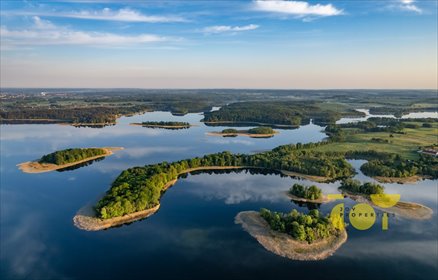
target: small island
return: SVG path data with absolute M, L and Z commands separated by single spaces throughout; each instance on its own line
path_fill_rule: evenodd
M 274 130 L 270 127 L 255 127 L 257 128 L 253 128 L 246 130 L 239 130 L 231 128 L 225 129 L 220 132 L 211 132 L 207 133 L 208 135 L 217 136 L 229 137 L 246 136 L 254 138 L 268 138 L 272 137 L 276 134 L 278 134 L 278 132 Z
M 123 149 L 122 147 L 104 147 L 102 148 L 74 148 L 57 151 L 43 156 L 41 159 L 35 161 L 25 162 L 17 165 L 22 172 L 29 173 L 40 173 L 63 169 L 83 163 L 95 160 L 104 157 L 112 155 L 116 151 Z
M 321 189 L 314 185 L 309 186 L 304 186 L 296 183 L 291 187 L 287 193 L 288 196 L 294 201 L 310 203 L 316 203 L 320 204 L 332 201 L 333 200 L 327 197 L 328 196 L 323 195 Z
M 399 194 L 384 194 L 384 187 L 378 184 L 367 182 L 361 185 L 360 181 L 352 179 L 345 179 L 339 188 L 343 194 L 351 198 L 352 199 L 362 203 L 366 203 L 383 211 L 398 215 L 404 218 L 418 220 L 423 220 L 430 219 L 433 213 L 432 209 L 419 203 L 397 201 L 401 198 Z
M 192 126 L 194 126 L 187 122 L 167 121 L 146 121 L 148 122 L 135 123 L 131 123 L 131 125 L 143 126 L 144 127 L 152 128 L 171 129 L 186 129 Z
M 345 229 L 339 230 L 334 227 L 330 219 L 321 215 L 318 210 L 311 210 L 308 214 L 300 213 L 294 209 L 288 214 L 277 212 L 272 212 L 267 209 L 261 209 L 260 212 L 250 211 L 240 212 L 235 219 L 235 223 L 239 224 L 266 249 L 275 254 L 294 260 L 300 260 L 304 261 L 315 260 L 323 260 L 334 254 L 347 239 L 347 234 Z

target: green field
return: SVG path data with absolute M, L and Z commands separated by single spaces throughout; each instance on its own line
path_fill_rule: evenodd
M 404 131 L 407 134 L 400 134 L 385 132 L 362 132 L 354 134 L 355 129 L 351 129 L 344 142 L 335 142 L 314 148 L 311 150 L 316 150 L 330 152 L 341 152 L 359 150 L 363 151 L 368 150 L 373 150 L 379 152 L 395 153 L 407 159 L 418 159 L 419 155 L 417 151 L 421 147 L 433 145 L 438 143 L 438 122 L 432 122 L 433 128 L 425 128 L 421 127 L 416 129 L 405 128 Z M 388 140 L 389 143 L 374 142 L 371 138 L 378 138 Z M 421 126 L 422 123 L 411 122 Z M 390 137 L 391 134 L 394 137 Z

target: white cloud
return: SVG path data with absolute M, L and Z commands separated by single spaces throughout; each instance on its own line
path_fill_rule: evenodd
M 414 4 L 415 0 L 400 0 L 401 4 L 399 7 L 402 10 L 415 12 L 421 14 L 422 12 L 422 10 Z
M 259 26 L 254 24 L 248 24 L 250 25 L 240 26 L 233 26 L 221 25 L 205 27 L 203 30 L 204 33 L 216 33 L 233 32 L 237 32 L 253 30 L 254 30 L 260 27 Z
M 164 22 L 182 22 L 187 21 L 183 18 L 178 16 L 155 16 L 145 15 L 137 11 L 127 8 L 116 10 L 112 10 L 108 8 L 103 9 L 98 11 L 85 11 L 69 13 L 61 13 L 59 16 L 65 17 L 87 19 L 98 20 L 116 21 L 135 22 L 147 22 L 151 23 Z
M 105 8 L 100 10 L 87 10 L 64 12 L 42 12 L 38 11 L 24 12 L 19 12 L 14 14 L 23 15 L 33 15 L 55 17 L 61 17 L 83 19 L 109 21 L 134 22 L 153 23 L 180 22 L 186 22 L 187 20 L 179 16 L 167 15 L 145 15 L 138 11 L 129 8 L 125 8 L 117 10 L 113 10 L 109 8 Z
M 153 147 L 130 147 L 125 149 L 116 155 L 119 157 L 124 156 L 122 155 L 127 155 L 132 158 L 140 158 L 146 156 L 153 155 L 151 154 L 170 153 L 181 153 L 189 150 L 188 148 L 184 147 L 174 147 L 160 146 L 157 146 Z
M 294 15 L 299 17 L 308 16 L 334 16 L 343 14 L 342 10 L 338 9 L 331 4 L 318 4 L 312 5 L 306 2 L 302 1 L 271 0 L 264 1 L 258 0 L 254 2 L 254 7 L 256 10 L 277 13 L 287 14 Z
M 126 36 L 112 33 L 94 32 L 89 32 L 73 30 L 65 27 L 53 25 L 50 21 L 44 20 L 39 17 L 33 17 L 34 23 L 32 27 L 26 29 L 14 30 L 8 29 L 5 25 L 0 28 L 2 46 L 20 46 L 43 45 L 95 45 L 112 46 L 151 43 L 171 40 L 169 38 L 151 34 L 143 34 Z

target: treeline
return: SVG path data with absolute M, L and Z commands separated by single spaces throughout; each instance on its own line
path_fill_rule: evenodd
M 59 151 L 54 152 L 43 156 L 39 161 L 39 163 L 50 163 L 58 165 L 61 165 L 65 164 L 72 163 L 96 156 L 105 154 L 104 150 L 100 148 L 75 148 L 71 149 L 67 149 Z
M 300 198 L 308 199 L 310 200 L 314 200 L 318 199 L 322 197 L 322 193 L 321 189 L 314 185 L 309 186 L 305 186 L 296 183 L 290 188 L 289 193 Z
M 310 244 L 317 240 L 321 240 L 337 234 L 338 232 L 331 223 L 330 219 L 321 215 L 317 209 L 310 210 L 309 214 L 300 213 L 295 209 L 287 214 L 279 212 L 275 212 L 262 208 L 259 213 L 262 218 L 267 222 L 272 230 L 290 235 L 295 239 L 301 241 L 306 241 Z
M 368 119 L 369 120 L 354 123 L 338 124 L 331 124 L 326 127 L 325 131 L 329 134 L 332 141 L 343 141 L 349 133 L 355 133 L 351 131 L 346 131 L 346 129 L 352 128 L 357 129 L 364 132 L 384 132 L 400 134 L 404 134 L 406 133 L 402 130 L 406 128 L 412 129 L 416 129 L 420 128 L 420 123 L 422 123 L 421 127 L 432 128 L 434 122 L 437 122 L 437 120 L 431 119 L 399 119 L 383 117 L 372 117 Z
M 240 132 L 236 129 L 230 128 L 226 128 L 228 129 L 224 129 L 220 132 L 222 133 L 227 134 L 236 134 Z
M 145 122 L 140 123 L 144 126 L 169 126 L 186 127 L 190 127 L 190 123 L 186 122 L 168 121 L 149 121 Z
M 397 155 L 391 155 L 383 159 L 378 159 L 370 160 L 366 163 L 362 165 L 360 169 L 365 175 L 369 176 L 373 176 L 394 177 L 401 178 L 413 176 L 417 175 L 424 176 L 429 176 L 434 179 L 438 179 L 438 158 L 426 155 L 420 155 L 419 160 L 406 160 Z
M 72 108 L 29 108 L 23 108 L 18 110 L 4 111 L 0 111 L 0 118 L 5 120 L 14 119 L 40 119 L 61 120 L 70 123 L 115 123 L 118 115 L 122 115 L 135 113 L 147 110 L 147 107 L 143 106 L 132 106 L 130 107 L 94 107 Z
M 298 126 L 302 124 L 308 124 L 312 118 L 315 123 L 333 123 L 341 117 L 341 114 L 334 111 L 327 110 L 319 108 L 318 103 L 307 101 L 309 102 L 287 101 L 280 102 L 276 101 L 268 101 L 266 102 L 241 102 L 233 103 L 227 106 L 222 107 L 219 111 L 207 112 L 206 111 L 204 121 L 207 122 L 250 122 L 276 124 Z
M 384 187 L 381 185 L 375 183 L 367 182 L 363 184 L 362 185 L 360 181 L 352 179 L 347 179 L 342 181 L 340 186 L 339 188 L 340 190 L 344 190 L 351 193 L 356 194 L 370 195 L 373 194 L 383 194 L 384 192 Z
M 436 112 L 437 110 L 437 106 L 435 105 L 436 106 L 414 108 L 410 106 L 392 107 L 384 106 L 378 107 L 374 107 L 370 108 L 369 112 L 372 114 L 380 115 L 384 115 L 393 114 L 394 116 L 399 118 L 406 114 L 412 113 L 415 112 Z M 436 98 L 435 96 L 435 102 L 432 98 L 424 103 L 428 104 L 436 104 Z
M 251 134 L 273 134 L 274 132 L 274 130 L 270 127 L 255 127 L 257 128 L 252 128 L 248 130 L 248 133 Z
M 328 179 L 337 179 L 347 177 L 352 175 L 354 171 L 350 164 L 340 157 L 305 151 L 297 151 L 296 153 L 286 155 L 271 151 L 252 155 L 238 154 L 232 154 L 228 152 L 206 155 L 201 158 L 198 157 L 179 161 L 171 163 L 166 162 L 127 169 L 121 173 L 113 183 L 110 189 L 102 199 L 96 204 L 96 209 L 100 217 L 104 219 L 119 216 L 153 207 L 159 203 L 159 199 L 164 186 L 169 182 L 177 178 L 178 175 L 194 168 L 217 166 L 221 167 L 225 166 L 248 167 L 276 170 L 284 170 L 297 172 L 312 175 L 324 176 Z

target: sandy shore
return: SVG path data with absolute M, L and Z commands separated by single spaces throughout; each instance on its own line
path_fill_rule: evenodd
M 381 183 L 398 183 L 402 184 L 407 183 L 414 183 L 421 180 L 426 179 L 428 178 L 426 177 L 415 175 L 414 176 L 398 178 L 399 177 L 386 177 L 378 176 L 372 177 L 376 180 Z
M 289 193 L 290 192 L 285 192 L 286 195 L 294 201 L 309 203 L 319 203 L 317 204 L 327 203 L 332 201 L 335 199 L 331 199 L 324 195 L 321 198 L 313 200 L 309 199 L 302 198 Z
M 78 164 L 86 162 L 100 158 L 112 155 L 115 151 L 121 150 L 124 148 L 122 147 L 105 147 L 101 148 L 106 152 L 104 154 L 92 157 L 87 158 L 80 161 L 75 162 L 67 164 L 61 165 L 52 164 L 48 163 L 39 163 L 38 160 L 30 162 L 31 161 L 27 162 L 21 163 L 17 165 L 20 170 L 26 173 L 39 173 L 48 172 L 69 167 L 74 166 Z
M 239 213 L 235 218 L 235 223 L 240 225 L 252 236 L 267 250 L 277 255 L 288 258 L 293 260 L 308 261 L 322 260 L 327 258 L 334 254 L 336 250 L 340 248 L 342 244 L 346 242 L 347 238 L 347 234 L 345 230 L 340 233 L 339 236 L 333 236 L 327 239 L 316 241 L 310 244 L 306 242 L 297 241 L 287 234 L 281 233 L 271 230 L 269 226 L 264 219 L 260 216 L 258 212 L 252 211 L 245 211 Z
M 301 125 L 294 125 L 274 124 L 269 123 L 253 122 L 249 122 L 251 121 L 246 122 L 226 121 L 205 121 L 203 122 L 207 125 L 210 124 L 214 125 L 215 124 L 230 124 L 250 126 L 254 125 L 261 126 L 268 126 L 278 128 L 297 128 Z
M 140 211 L 122 216 L 104 220 L 97 217 L 92 205 L 90 204 L 80 209 L 73 218 L 74 225 L 80 229 L 88 231 L 96 231 L 105 229 L 121 225 L 149 217 L 153 214 L 159 209 L 160 205 L 154 207 L 146 210 Z
M 101 219 L 97 217 L 97 214 L 93 207 L 94 206 L 90 203 L 80 209 L 73 218 L 74 225 L 80 229 L 88 231 L 96 231 L 106 229 L 144 219 L 156 213 L 160 207 L 160 204 L 156 205 L 155 207 L 132 213 L 123 216 L 106 219 Z M 176 179 L 169 182 L 163 187 L 163 192 L 173 185 L 178 181 Z
M 269 138 L 279 133 L 280 132 L 274 131 L 274 133 L 266 134 L 252 134 L 247 132 L 247 130 L 240 130 L 235 133 L 231 133 L 213 132 L 207 132 L 206 134 L 210 136 L 219 136 L 223 137 L 240 136 L 244 136 L 254 138 Z
M 426 220 L 431 218 L 433 214 L 433 210 L 430 208 L 421 204 L 410 202 L 406 202 L 400 201 L 396 203 L 393 207 L 388 208 L 384 208 L 380 207 L 375 204 L 366 196 L 354 194 L 343 191 L 343 195 L 344 194 L 357 202 L 366 203 L 373 207 L 385 212 L 397 215 L 403 218 L 415 220 Z

